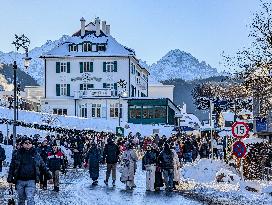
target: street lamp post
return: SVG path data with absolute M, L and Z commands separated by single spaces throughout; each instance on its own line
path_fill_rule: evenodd
M 120 107 L 121 102 L 121 98 L 124 93 L 125 93 L 126 86 L 127 82 L 126 84 L 125 80 L 120 79 L 117 83 L 117 84 L 120 88 L 125 89 L 121 91 L 121 89 L 118 94 L 119 98 L 119 102 L 118 107 L 119 108 L 118 111 L 118 121 L 119 119 L 118 124 L 120 128 L 121 120 L 121 105 Z
M 13 98 L 14 104 L 13 106 L 14 110 L 13 131 L 13 146 L 15 149 L 16 141 L 16 122 L 18 117 L 17 114 L 18 105 L 17 104 L 17 68 L 18 68 L 16 60 L 15 60 L 13 64 L 13 78 L 14 94 Z M 28 68 L 30 63 L 31 58 L 29 57 L 28 56 L 28 49 L 30 42 L 30 41 L 24 34 L 21 36 L 15 35 L 15 41 L 13 41 L 13 43 L 17 51 L 21 48 L 23 48 L 25 51 L 26 56 L 24 59 L 24 64 L 25 68 Z

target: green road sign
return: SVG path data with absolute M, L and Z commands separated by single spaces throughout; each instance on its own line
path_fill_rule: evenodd
M 120 136 L 124 136 L 124 128 L 122 127 L 116 127 L 116 135 Z

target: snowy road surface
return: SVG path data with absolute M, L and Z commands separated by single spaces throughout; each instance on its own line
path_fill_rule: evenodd
M 196 205 L 201 203 L 188 198 L 184 198 L 184 197 L 177 193 L 166 193 L 163 191 L 155 193 L 147 193 L 145 190 L 145 172 L 142 171 L 138 165 L 136 176 L 136 183 L 137 187 L 132 191 L 125 191 L 125 185 L 118 180 L 115 188 L 112 187 L 110 179 L 108 188 L 103 182 L 105 175 L 105 168 L 104 166 L 100 172 L 99 185 L 95 187 L 91 186 L 91 181 L 87 170 L 69 170 L 66 176 L 62 176 L 61 179 L 60 192 L 56 193 L 52 191 L 52 185 L 49 185 L 49 190 L 43 191 L 39 189 L 38 190 L 35 201 L 37 205 L 64 205 L 68 204 L 79 205 L 87 205 L 91 204 L 100 205 L 120 205 L 127 204 L 131 205 L 150 204 L 154 205 L 157 204 L 186 205 Z M 120 172 L 118 172 L 117 179 L 121 178 L 120 177 Z

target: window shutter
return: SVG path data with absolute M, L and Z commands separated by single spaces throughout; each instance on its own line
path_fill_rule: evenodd
M 67 96 L 70 96 L 70 84 L 67 84 Z
M 83 84 L 80 84 L 80 90 L 83 90 Z
M 83 62 L 80 62 L 80 73 L 83 73 Z
M 60 84 L 56 84 L 56 96 L 60 96 Z
M 106 72 L 106 62 L 103 62 L 103 72 Z
M 114 83 L 114 89 L 117 90 L 117 83 Z
M 114 61 L 114 72 L 117 72 L 117 61 Z
M 103 83 L 103 88 L 107 88 L 107 84 L 105 83 Z
M 60 62 L 56 62 L 56 73 L 60 73 Z
M 93 72 L 93 62 L 90 62 L 90 72 Z
M 70 62 L 67 62 L 67 73 L 70 73 Z

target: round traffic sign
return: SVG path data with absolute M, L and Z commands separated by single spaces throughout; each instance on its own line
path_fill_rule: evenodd
M 234 137 L 241 139 L 241 138 L 245 138 L 249 136 L 249 132 L 250 130 L 248 124 L 244 122 L 235 122 L 232 126 L 232 133 Z
M 246 152 L 246 147 L 244 143 L 240 141 L 236 141 L 233 145 L 233 153 L 237 158 L 241 158 L 245 156 Z

